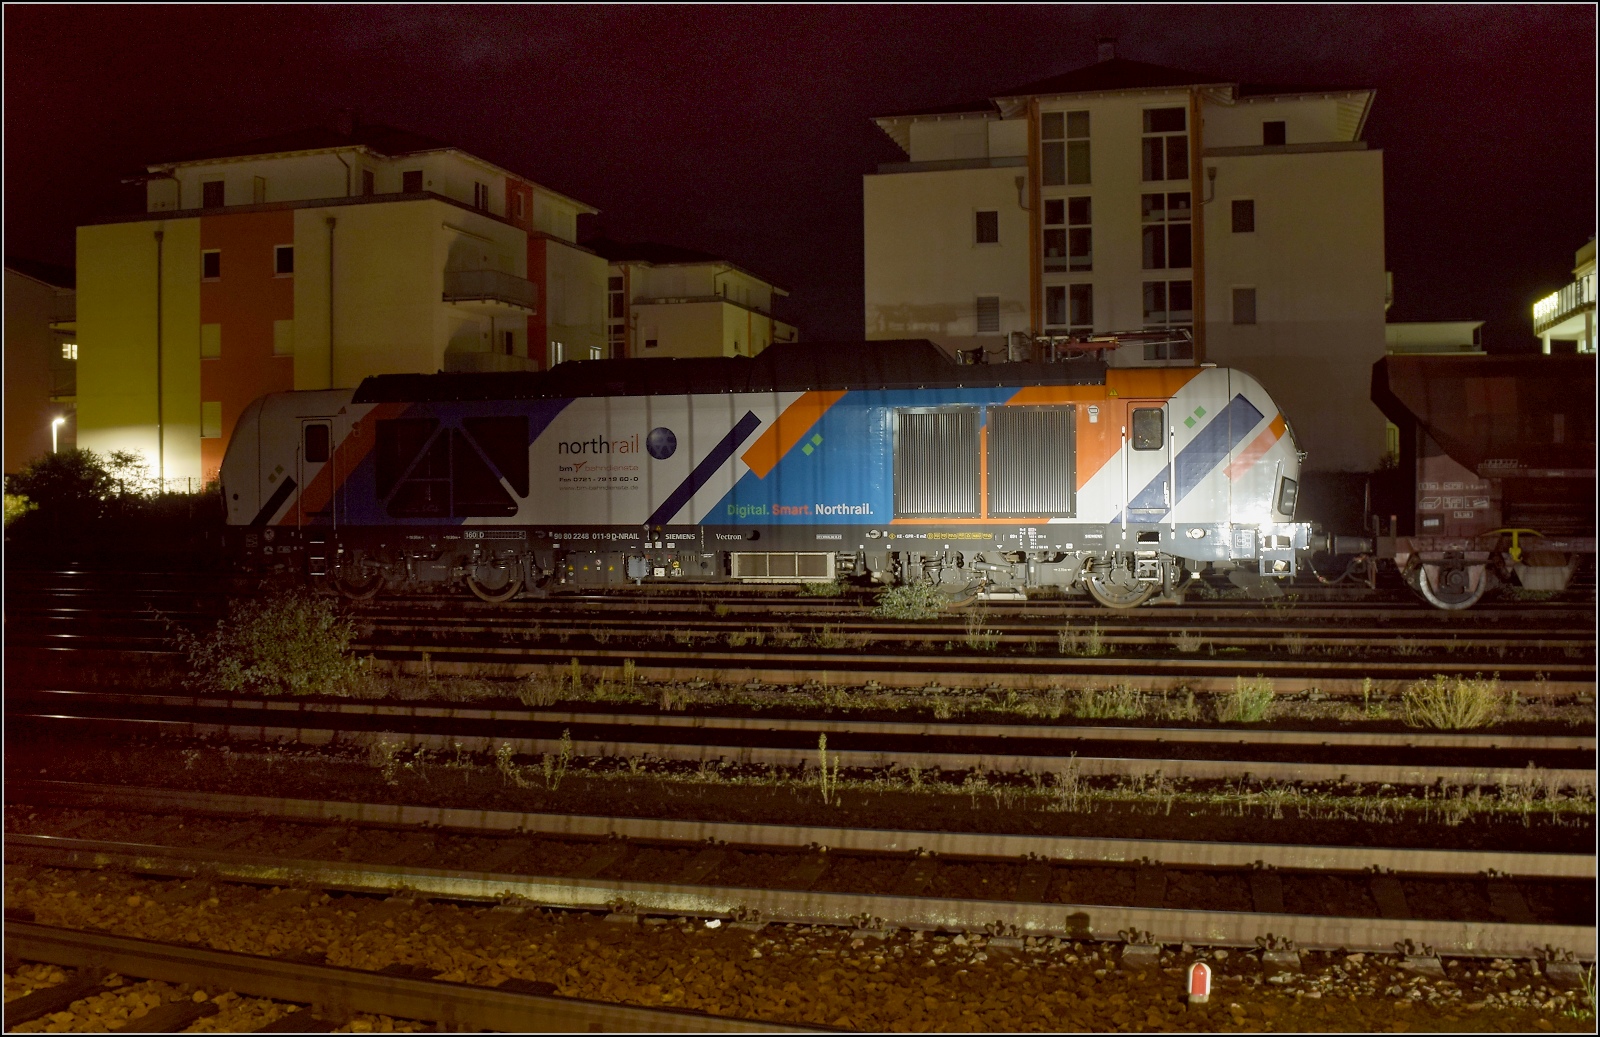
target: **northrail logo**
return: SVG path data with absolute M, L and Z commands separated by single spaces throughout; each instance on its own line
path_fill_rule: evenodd
M 588 440 L 558 441 L 558 455 L 593 456 L 638 454 L 644 449 L 656 460 L 665 460 L 675 453 L 677 446 L 676 436 L 670 429 L 659 427 L 654 429 L 645 437 L 643 445 L 639 433 L 612 440 L 598 435 Z
M 726 504 L 726 514 L 741 518 L 765 516 L 817 516 L 870 515 L 874 514 L 872 506 L 868 503 L 850 504 L 845 503 L 829 504 L 731 504 Z

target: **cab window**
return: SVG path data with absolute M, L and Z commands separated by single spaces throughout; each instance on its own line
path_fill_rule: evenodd
M 1135 408 L 1132 413 L 1132 445 L 1135 450 L 1155 450 L 1162 449 L 1165 429 L 1162 408 Z

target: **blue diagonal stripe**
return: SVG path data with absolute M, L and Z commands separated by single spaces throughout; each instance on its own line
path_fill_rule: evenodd
M 1234 397 L 1229 404 L 1213 417 L 1178 454 L 1175 463 L 1178 491 L 1173 501 L 1174 507 L 1259 424 L 1264 415 L 1241 394 Z M 1158 511 L 1165 514 L 1168 510 L 1165 498 L 1168 470 L 1164 467 L 1134 498 L 1127 507 L 1129 511 Z M 1120 514 L 1112 521 L 1119 522 L 1123 519 Z
M 648 525 L 652 527 L 664 525 L 671 521 L 693 496 L 735 452 L 762 422 L 753 412 L 748 412 L 701 461 L 693 470 L 685 481 L 676 488 L 648 519 Z

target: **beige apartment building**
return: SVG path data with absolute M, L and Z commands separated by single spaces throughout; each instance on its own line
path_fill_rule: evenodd
M 787 291 L 726 260 L 694 250 L 653 243 L 623 243 L 601 238 L 585 243 L 609 262 L 607 319 L 608 355 L 614 358 L 643 357 L 755 356 L 774 342 L 795 342 L 798 330 L 773 316 L 773 299 L 787 295 Z
M 1283 407 L 1314 471 L 1359 471 L 1375 469 L 1383 453 L 1385 420 L 1368 398 L 1371 365 L 1385 354 L 1385 286 L 1382 155 L 1360 138 L 1375 93 L 1368 89 L 1250 86 L 1207 75 L 1117 58 L 1104 41 L 1099 63 L 974 102 L 881 116 L 874 121 L 907 155 L 864 177 L 865 333 L 870 340 L 927 336 L 951 352 L 997 359 L 1036 349 L 1039 338 L 1150 330 L 1166 340 L 1129 344 L 1107 355 L 1115 366 L 1174 366 L 1209 362 L 1241 368 L 1258 377 Z

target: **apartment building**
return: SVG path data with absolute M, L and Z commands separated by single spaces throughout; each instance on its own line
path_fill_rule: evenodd
M 54 450 L 70 450 L 76 446 L 75 393 L 77 354 L 74 277 L 71 269 L 10 256 L 5 261 L 4 300 L 5 322 L 4 357 L 4 464 L 6 473 L 16 473 L 28 463 Z
M 1117 58 L 1111 41 L 1102 41 L 1098 63 L 973 102 L 879 116 L 874 121 L 907 156 L 863 177 L 867 338 L 929 337 L 951 352 L 996 359 L 1037 350 L 1042 337 L 1072 338 L 1111 332 L 1154 332 L 1156 340 L 1116 348 L 1107 359 L 1116 366 L 1174 366 L 1209 362 L 1242 368 L 1259 378 L 1284 408 L 1314 471 L 1360 471 L 1376 467 L 1384 448 L 1384 418 L 1367 398 L 1371 365 L 1385 354 L 1382 155 L 1360 138 L 1375 93 L 1369 89 L 1251 86 L 1214 76 Z
M 726 260 L 694 250 L 653 243 L 623 243 L 601 238 L 586 243 L 608 261 L 607 355 L 612 358 L 754 356 L 775 342 L 795 342 L 797 328 L 773 317 L 773 299 L 789 294 L 783 289 Z
M 1552 342 L 1561 342 L 1565 348 L 1554 350 L 1558 352 L 1574 351 L 1581 354 L 1596 354 L 1596 257 L 1595 240 L 1592 236 L 1589 241 L 1576 252 L 1572 283 L 1536 301 L 1532 307 L 1533 331 L 1541 338 L 1543 354 L 1552 354 Z
M 368 375 L 405 372 L 529 370 L 563 357 L 596 355 L 604 345 L 607 263 L 577 243 L 577 218 L 594 208 L 438 140 L 389 127 L 345 121 L 152 164 L 137 180 L 146 186 L 146 212 L 78 229 L 78 442 L 87 449 L 136 451 L 169 487 L 197 486 L 216 475 L 235 420 L 249 401 L 272 391 L 354 386 Z

